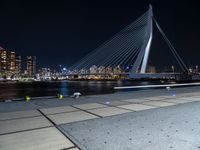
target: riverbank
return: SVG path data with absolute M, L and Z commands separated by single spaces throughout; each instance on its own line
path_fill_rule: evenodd
M 144 99 L 150 97 L 164 96 L 175 97 L 175 98 L 186 94 L 191 95 L 198 93 L 200 90 L 200 86 L 194 86 L 190 87 L 180 87 L 176 88 L 176 87 L 170 89 L 169 91 L 164 88 L 158 89 L 148 89 L 140 90 L 136 89 L 134 90 L 120 91 L 113 93 L 105 94 L 93 95 L 89 95 L 81 96 L 77 99 L 74 98 L 69 96 L 62 98 L 64 99 L 52 98 L 45 97 L 47 98 L 42 99 L 42 96 L 41 98 L 33 100 L 28 101 L 27 103 L 24 99 L 23 101 L 3 102 L 0 103 L 0 112 L 12 111 L 25 110 L 37 109 L 41 108 L 59 106 L 67 105 L 71 105 L 93 103 L 93 102 L 98 103 L 105 103 L 115 101 L 120 101 L 126 99 L 140 99 L 138 100 Z
M 17 98 L 23 98 L 26 96 L 35 97 L 54 96 L 54 97 L 58 94 L 67 95 L 71 95 L 75 92 L 79 92 L 83 95 L 89 95 L 104 94 L 113 93 L 115 92 L 114 87 L 121 86 L 130 86 L 147 85 L 158 84 L 162 84 L 167 83 L 162 81 L 62 81 L 60 82 L 56 81 L 52 81 L 50 82 L 28 82 L 20 83 L 22 82 L 12 83 L 4 83 L 0 84 L 0 101 L 3 100 L 12 100 Z M 171 82 L 167 82 L 168 83 L 171 84 Z

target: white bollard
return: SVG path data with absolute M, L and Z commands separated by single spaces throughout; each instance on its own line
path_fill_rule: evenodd
M 73 95 L 74 98 L 80 98 L 78 97 L 82 94 L 80 92 L 77 92 L 73 93 Z
M 171 88 L 169 86 L 165 88 L 168 90 L 168 92 Z

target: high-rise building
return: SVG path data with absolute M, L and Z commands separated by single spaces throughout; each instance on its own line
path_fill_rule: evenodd
M 10 73 L 14 74 L 16 71 L 16 53 L 12 51 L 8 51 L 7 54 L 7 71 Z
M 16 60 L 15 64 L 16 74 L 19 75 L 21 74 L 21 56 L 16 56 Z
M 8 60 L 7 56 L 7 52 L 4 48 L 0 47 L 0 71 L 1 73 L 5 73 L 7 70 L 7 58 Z
M 8 51 L 1 47 L 0 48 L 0 74 L 3 75 L 7 76 L 20 75 L 21 69 L 21 56 L 17 56 L 16 53 L 17 52 L 12 51 Z
M 32 76 L 36 75 L 36 56 L 27 56 L 27 72 L 28 76 Z

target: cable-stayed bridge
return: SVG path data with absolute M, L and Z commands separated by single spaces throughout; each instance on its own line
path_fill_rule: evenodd
M 150 4 L 148 11 L 147 11 L 139 17 L 132 23 L 113 36 L 112 38 L 107 41 L 99 47 L 87 55 L 79 61 L 69 68 L 69 72 L 68 75 L 122 75 L 127 75 L 131 78 L 154 77 L 171 77 L 175 75 L 175 73 L 147 73 L 148 60 L 152 42 L 153 36 L 153 24 L 157 28 L 170 50 L 178 64 L 180 68 L 182 73 L 189 73 L 188 68 L 181 58 L 178 54 L 174 47 L 161 28 L 155 18 L 153 14 L 152 6 Z

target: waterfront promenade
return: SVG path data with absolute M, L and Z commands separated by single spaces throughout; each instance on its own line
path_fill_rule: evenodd
M 42 150 L 46 149 L 51 150 L 59 150 L 63 149 L 70 150 L 76 150 L 80 149 L 87 150 L 148 150 L 191 150 L 200 149 L 200 92 L 200 86 L 190 87 L 172 88 L 171 90 L 161 89 L 136 90 L 127 92 L 119 92 L 112 94 L 84 96 L 77 99 L 71 98 L 66 98 L 62 100 L 54 99 L 35 100 L 27 102 L 22 101 L 16 102 L 0 103 L 0 149 L 3 150 L 17 149 L 22 150 L 34 150 L 32 149 Z

